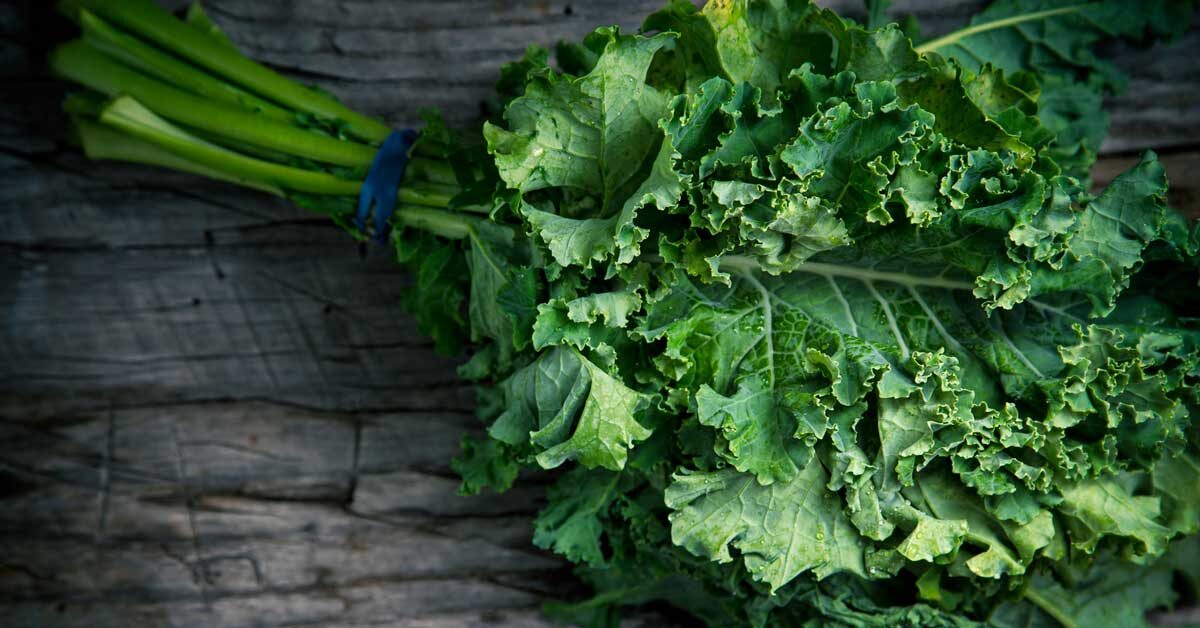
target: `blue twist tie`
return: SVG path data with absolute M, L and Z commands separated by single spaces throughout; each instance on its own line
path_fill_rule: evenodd
M 359 231 L 365 233 L 367 219 L 373 204 L 375 208 L 375 239 L 381 243 L 386 242 L 388 222 L 394 211 L 398 191 L 409 161 L 409 152 L 419 133 L 411 128 L 391 132 L 379 149 L 369 169 L 366 179 L 360 189 L 355 224 Z

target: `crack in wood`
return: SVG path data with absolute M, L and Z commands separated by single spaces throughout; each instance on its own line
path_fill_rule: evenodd
M 111 502 L 112 482 L 112 469 L 116 430 L 115 413 L 111 409 L 106 413 L 103 456 L 101 467 L 100 483 L 97 527 L 96 538 L 96 543 L 100 544 L 106 542 L 109 510 Z
M 354 420 L 354 435 L 349 486 L 343 506 L 347 508 L 353 503 L 360 479 L 362 440 L 363 427 L 364 423 L 362 420 Z
M 206 607 L 211 608 L 212 601 L 209 595 L 209 590 L 206 584 L 207 580 L 197 568 L 198 562 L 201 556 L 200 537 L 197 524 L 193 498 L 187 478 L 187 471 L 185 458 L 178 432 L 178 426 L 172 423 L 170 427 L 171 438 L 174 444 L 177 466 L 178 482 L 183 492 L 189 531 L 191 535 L 191 548 L 195 559 L 189 561 L 186 557 L 178 557 L 179 561 L 192 570 L 194 582 L 199 586 L 202 599 Z
M 354 313 L 347 310 L 343 304 L 300 286 L 293 283 L 279 276 L 264 270 L 261 270 L 257 273 L 264 278 L 290 291 L 305 297 L 330 309 L 326 312 L 337 312 L 342 313 L 350 317 L 366 322 L 366 319 L 358 316 Z M 311 351 L 312 347 L 307 347 Z

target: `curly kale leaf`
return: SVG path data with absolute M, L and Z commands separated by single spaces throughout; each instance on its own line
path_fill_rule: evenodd
M 646 20 L 647 36 L 600 29 L 579 46 L 561 45 L 558 71 L 538 52 L 513 71 L 525 78 L 499 124 L 484 130 L 500 179 L 492 225 L 470 233 L 472 338 L 485 344 L 464 370 L 483 383 L 480 407 L 492 444 L 467 448 L 464 490 L 512 483 L 510 463 L 548 470 L 576 462 L 558 476 L 535 526 L 534 542 L 576 562 L 598 597 L 552 608 L 555 615 L 591 625 L 615 625 L 614 605 L 660 600 L 697 611 L 712 625 L 829 622 L 859 626 L 1079 623 L 1110 616 L 1134 625 L 1148 609 L 1172 603 L 1175 578 L 1192 573 L 1169 552 L 1197 530 L 1200 471 L 1193 418 L 1200 410 L 1200 331 L 1195 287 L 1200 233 L 1166 205 L 1166 175 L 1153 152 L 1094 196 L 1085 179 L 1105 126 L 1097 108 L 1117 76 L 1092 50 L 1099 41 L 1169 35 L 1174 3 L 1152 3 L 1145 15 L 1113 25 L 1128 3 L 997 2 L 964 33 L 915 46 L 896 25 L 868 30 L 800 0 L 714 0 L 701 9 L 677 0 Z M 1088 594 L 1089 582 L 1112 596 Z

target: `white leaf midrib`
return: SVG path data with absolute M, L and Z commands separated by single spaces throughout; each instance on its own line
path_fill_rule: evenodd
M 836 278 L 858 279 L 867 282 L 888 282 L 910 287 L 924 287 L 972 291 L 975 287 L 972 282 L 949 279 L 939 276 L 923 277 L 901 272 L 886 271 L 856 266 L 815 262 L 804 262 L 791 271 Z M 761 270 L 761 265 L 754 259 L 743 256 L 728 255 L 721 258 L 721 266 L 744 273 Z

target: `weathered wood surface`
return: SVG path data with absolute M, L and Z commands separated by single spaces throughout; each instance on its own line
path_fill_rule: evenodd
M 454 361 L 436 355 L 396 305 L 405 279 L 380 251 L 361 259 L 342 233 L 280 201 L 197 179 L 133 166 L 87 162 L 64 142 L 57 107 L 63 89 L 42 72 L 42 54 L 68 31 L 39 0 L 0 4 L 0 248 L 0 626 L 394 625 L 403 626 L 545 626 L 536 609 L 542 600 L 575 592 L 564 563 L 530 546 L 530 518 L 540 499 L 536 485 L 501 497 L 457 498 L 448 465 L 463 432 L 475 429 L 471 390 L 454 378 Z M 631 30 L 660 0 L 616 0 L 609 2 L 427 0 L 402 2 L 210 0 L 208 10 L 247 53 L 340 94 L 351 105 L 399 124 L 414 124 L 419 107 L 437 106 L 458 126 L 475 123 L 499 63 L 516 57 L 527 43 L 579 37 L 596 24 L 619 23 Z M 1108 178 L 1143 148 L 1161 149 L 1175 186 L 1172 199 L 1194 213 L 1200 205 L 1200 34 L 1192 30 L 1175 49 L 1122 52 L 1120 63 L 1135 74 L 1128 94 L 1113 100 L 1114 135 L 1096 178 Z M 955 0 L 897 1 L 897 11 L 916 11 L 933 32 L 958 25 L 980 3 Z M 655 626 L 663 619 L 650 613 L 637 621 Z

